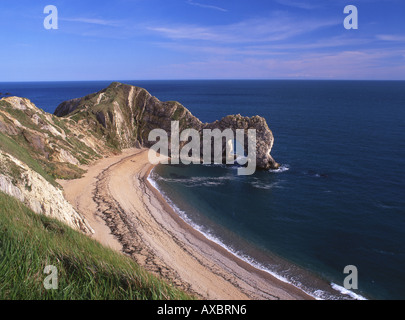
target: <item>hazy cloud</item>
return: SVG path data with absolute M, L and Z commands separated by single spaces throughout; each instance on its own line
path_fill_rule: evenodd
M 298 79 L 403 79 L 405 72 L 405 65 L 397 66 L 399 65 L 385 66 L 382 62 L 401 54 L 405 54 L 403 50 L 392 52 L 381 52 L 377 50 L 369 50 L 365 51 L 345 51 L 334 53 L 308 53 L 299 55 L 299 57 L 285 55 L 282 59 L 276 57 L 254 58 L 246 58 L 237 60 L 229 59 L 225 57 L 219 58 L 210 58 L 203 60 L 167 66 L 165 71 L 174 70 L 191 78 L 198 74 L 201 78 L 245 78 L 282 79 L 287 78 Z
M 213 41 L 223 43 L 241 43 L 262 42 L 277 41 L 286 39 L 322 28 L 341 24 L 341 20 L 331 19 L 298 19 L 289 16 L 284 13 L 277 12 L 268 17 L 245 20 L 238 23 L 215 26 L 182 25 L 172 26 L 156 26 L 148 27 L 149 30 L 160 33 L 162 36 L 176 40 L 198 40 Z
M 194 0 L 187 0 L 186 2 L 191 5 L 207 9 L 211 9 L 224 12 L 227 12 L 228 10 L 221 7 L 216 6 L 212 5 L 205 4 L 193 1 Z
M 387 41 L 400 42 L 405 42 L 405 35 L 378 35 L 375 37 L 379 40 Z
M 76 17 L 78 18 L 66 18 L 60 17 L 59 20 L 64 21 L 70 22 L 74 22 L 90 24 L 106 26 L 118 27 L 122 26 L 122 23 L 119 21 L 110 20 L 94 18 Z
M 301 0 L 275 0 L 279 3 L 283 5 L 284 5 L 297 8 L 310 10 L 313 9 L 318 8 L 322 5 L 321 4 L 312 2 L 313 3 L 309 3 Z

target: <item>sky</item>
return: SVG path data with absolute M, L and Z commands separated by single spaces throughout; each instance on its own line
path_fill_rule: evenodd
M 113 0 L 0 0 L 0 81 L 137 80 L 168 79 L 329 79 L 362 80 L 405 80 L 405 0 Z M 358 29 L 347 30 L 343 23 L 348 14 L 343 13 L 346 5 L 355 5 L 358 11 Z M 49 15 L 43 11 L 48 4 L 57 7 L 58 29 L 47 30 L 44 26 L 44 20 Z

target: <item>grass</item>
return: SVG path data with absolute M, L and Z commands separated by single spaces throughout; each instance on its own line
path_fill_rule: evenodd
M 100 157 L 94 150 L 89 147 L 83 142 L 77 138 L 73 136 L 71 137 L 67 137 L 65 141 L 71 145 L 72 149 L 71 151 L 81 164 L 89 164 L 91 160 L 99 159 Z
M 35 214 L 21 203 L 0 191 L 0 299 L 27 300 L 66 300 L 110 299 L 115 300 L 138 299 L 143 300 L 194 299 L 180 290 L 171 286 L 163 280 L 147 272 L 128 257 L 104 247 L 97 242 L 63 224 L 56 220 Z M 58 289 L 45 290 L 43 282 L 48 275 L 43 272 L 46 265 L 52 265 L 56 267 L 58 272 Z
M 53 151 L 46 143 L 43 147 L 43 150 L 39 151 L 34 149 L 30 141 L 36 137 L 27 130 L 22 134 L 10 136 L 0 132 L 0 150 L 10 154 L 29 166 L 30 168 L 38 173 L 54 186 L 59 186 L 54 179 L 72 179 L 81 177 L 84 172 L 79 168 L 68 163 L 52 163 L 45 157 L 52 155 Z M 14 109 L 10 104 L 5 101 L 0 101 L 2 106 L 12 117 L 16 119 L 22 124 L 27 127 L 41 132 L 37 126 L 32 123 L 27 114 L 20 110 Z M 95 152 L 83 143 L 76 143 L 73 147 L 80 152 L 81 160 L 87 163 L 90 158 L 84 159 L 87 155 L 86 152 L 96 156 Z M 67 144 L 64 141 L 48 133 L 50 141 L 61 144 Z M 42 114 L 37 113 L 45 123 L 49 123 Z M 6 116 L 4 116 L 4 121 L 8 122 L 12 121 Z M 59 120 L 58 124 L 62 126 L 64 122 Z M 15 182 L 15 175 L 12 176 Z M 56 126 L 54 127 L 60 130 L 61 129 Z M 62 128 L 67 130 L 66 126 Z
M 42 158 L 36 158 L 32 151 L 32 147 L 28 143 L 22 136 L 14 136 L 14 139 L 0 132 L 0 150 L 10 154 L 24 163 L 33 170 L 38 173 L 54 186 L 59 186 L 54 179 L 74 179 L 79 178 L 83 175 L 85 171 L 74 165 L 67 163 L 52 162 Z M 90 160 L 100 158 L 93 150 L 89 148 L 83 143 L 76 139 L 72 140 L 76 142 L 73 146 L 77 151 L 79 160 L 86 165 Z M 90 154 L 92 158 L 85 153 L 86 151 Z M 49 149 L 49 153 L 51 154 L 53 150 Z
M 1 100 L 0 103 L 0 107 L 5 108 L 12 108 L 12 105 L 8 102 L 4 100 Z
M 176 109 L 171 118 L 173 119 L 171 120 L 177 120 L 175 121 L 182 119 L 180 118 L 184 115 L 184 111 L 185 109 L 182 105 L 178 104 Z
M 69 163 L 53 162 L 49 162 L 46 164 L 44 164 L 55 179 L 61 179 L 65 180 L 76 179 L 81 178 L 86 171 L 74 165 Z
M 17 184 L 20 179 L 21 179 L 21 175 L 23 170 L 7 157 L 6 156 L 5 161 L 1 161 L 0 164 L 0 173 L 4 173 L 11 177 L 12 181 L 13 184 Z
M 38 161 L 33 158 L 28 150 L 27 150 L 29 146 L 25 147 L 18 143 L 13 139 L 6 135 L 0 132 L 0 149 L 5 152 L 10 154 L 24 163 L 33 170 L 40 174 L 42 176 L 49 182 L 53 185 L 57 187 L 57 184 L 52 176 L 45 171 Z
M 95 119 L 95 116 L 92 117 L 91 113 L 84 111 L 81 110 L 81 109 L 77 109 L 72 113 L 68 115 L 70 119 L 77 123 L 81 120 L 89 120 L 90 116 L 91 117 Z
M 63 118 L 59 118 L 56 116 L 52 115 L 52 119 L 55 125 L 54 126 L 60 133 L 62 129 L 64 131 L 66 135 L 70 135 L 71 133 L 71 132 L 66 124 L 67 120 Z
M 23 110 L 16 109 L 10 104 L 4 101 L 2 101 L 6 103 L 1 105 L 4 107 L 5 105 L 5 110 L 12 118 L 17 120 L 24 126 L 28 128 L 40 131 L 38 127 L 32 122 L 31 117 L 34 113 L 34 112 L 29 109 Z

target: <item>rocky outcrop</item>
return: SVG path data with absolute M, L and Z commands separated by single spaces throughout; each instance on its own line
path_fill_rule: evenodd
M 59 105 L 55 111 L 54 114 L 60 117 L 64 116 L 71 113 L 77 109 L 81 100 L 81 98 L 76 98 L 64 102 Z
M 242 128 L 245 132 L 245 140 L 244 142 L 245 154 L 248 154 L 248 133 L 247 135 L 248 130 L 253 129 L 256 131 L 256 166 L 260 169 L 277 169 L 280 165 L 274 160 L 270 154 L 274 143 L 274 138 L 272 132 L 269 128 L 265 119 L 259 116 L 248 117 L 244 117 L 239 114 L 237 115 L 231 115 L 225 117 L 219 121 L 218 120 L 212 123 L 205 125 L 203 129 L 212 129 L 210 130 L 218 129 L 222 131 L 228 128 L 232 130 L 235 136 L 235 131 Z
M 85 233 L 91 233 L 92 229 L 84 218 L 80 216 L 64 198 L 60 186 L 55 182 L 56 178 L 69 179 L 80 177 L 84 171 L 78 167 L 79 164 L 88 163 L 101 157 L 101 154 L 111 154 L 111 149 L 105 146 L 98 136 L 90 133 L 73 122 L 58 118 L 39 109 L 28 99 L 16 97 L 0 98 L 0 190 L 10 195 L 24 203 L 35 212 L 52 217 L 64 222 L 70 226 Z
M 148 93 L 145 89 L 115 82 L 108 87 L 97 93 L 89 95 L 79 99 L 74 99 L 61 103 L 54 112 L 55 115 L 61 117 L 66 116 L 77 121 L 82 125 L 95 128 L 99 124 L 98 130 L 100 130 L 108 143 L 119 149 L 136 146 L 137 142 L 141 145 L 146 147 L 150 146 L 148 139 L 149 132 L 154 129 L 160 128 L 170 133 L 171 125 L 171 120 L 179 120 L 183 128 L 189 127 L 200 128 L 203 124 L 195 117 L 183 106 L 177 102 L 162 102 Z
M 279 166 L 270 155 L 274 142 L 274 137 L 264 118 L 258 116 L 246 117 L 239 115 L 231 115 L 212 123 L 203 123 L 181 104 L 174 101 L 162 102 L 142 88 L 114 82 L 108 88 L 81 98 L 70 100 L 60 104 L 53 115 L 49 114 L 38 108 L 28 99 L 16 97 L 0 98 L 0 190 L 20 200 L 35 212 L 56 218 L 85 233 L 91 233 L 92 229 L 64 198 L 56 179 L 70 179 L 80 177 L 83 171 L 79 166 L 83 164 L 89 164 L 102 157 L 117 153 L 128 147 L 150 147 L 156 142 L 148 140 L 149 133 L 154 129 L 163 129 L 171 137 L 172 121 L 179 121 L 179 131 L 186 129 L 196 129 L 202 138 L 204 129 L 219 130 L 231 129 L 235 137 L 235 131 L 242 128 L 245 133 L 250 129 L 256 129 L 256 166 L 261 169 L 277 168 Z M 224 141 L 222 152 L 227 149 Z M 247 154 L 248 142 L 244 145 Z
M 0 151 L 0 190 L 5 193 L 19 200 L 36 213 L 45 215 L 59 220 L 76 229 L 88 234 L 95 233 L 86 220 L 77 213 L 69 202 L 66 201 L 61 190 L 52 185 L 36 172 L 31 169 L 25 164 L 20 161 L 9 154 L 4 153 Z
M 16 97 L 0 98 L 0 132 L 8 136 L 12 139 L 16 141 L 20 148 L 25 149 L 37 160 L 44 164 L 47 168 L 52 170 L 51 174 L 58 178 L 65 178 L 69 176 L 64 174 L 75 169 L 72 166 L 91 163 L 92 161 L 116 152 L 116 150 L 106 145 L 105 141 L 99 137 L 101 135 L 94 131 L 89 131 L 89 127 L 83 127 L 72 121 L 49 114 L 38 108 L 28 99 Z
M 77 120 L 82 124 L 90 126 L 98 123 L 102 132 L 108 143 L 115 146 L 119 149 L 141 145 L 145 147 L 150 147 L 155 143 L 148 140 L 149 132 L 154 129 L 162 129 L 171 135 L 171 121 L 179 121 L 179 131 L 190 128 L 196 129 L 202 135 L 203 129 L 230 129 L 234 132 L 238 129 L 250 130 L 255 128 L 257 141 L 256 146 L 256 166 L 261 169 L 278 168 L 278 163 L 271 157 L 270 153 L 274 143 L 274 137 L 264 118 L 256 116 L 250 118 L 239 115 L 232 115 L 211 123 L 203 123 L 181 104 L 173 101 L 165 102 L 160 101 L 142 88 L 114 82 L 107 88 L 99 92 L 84 97 L 67 101 L 60 104 L 56 110 L 55 115 Z M 244 149 L 248 147 L 247 142 Z

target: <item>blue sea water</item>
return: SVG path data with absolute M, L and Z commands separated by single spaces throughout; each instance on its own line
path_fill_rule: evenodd
M 123 81 L 144 88 L 161 100 L 178 100 L 204 122 L 210 122 L 229 114 L 258 115 L 265 117 L 275 137 L 272 155 L 283 166 L 281 171 L 257 171 L 253 176 L 238 176 L 235 167 L 217 166 L 157 166 L 150 177 L 184 219 L 211 238 L 246 260 L 283 278 L 319 298 L 354 298 L 354 294 L 373 299 L 405 299 L 405 81 L 242 81 L 206 81 Z M 60 102 L 97 91 L 109 85 L 110 81 L 94 82 L 16 83 L 0 83 L 0 92 L 26 97 L 48 112 L 53 112 Z M 351 295 L 343 294 L 344 268 L 349 264 L 358 268 L 358 288 Z

